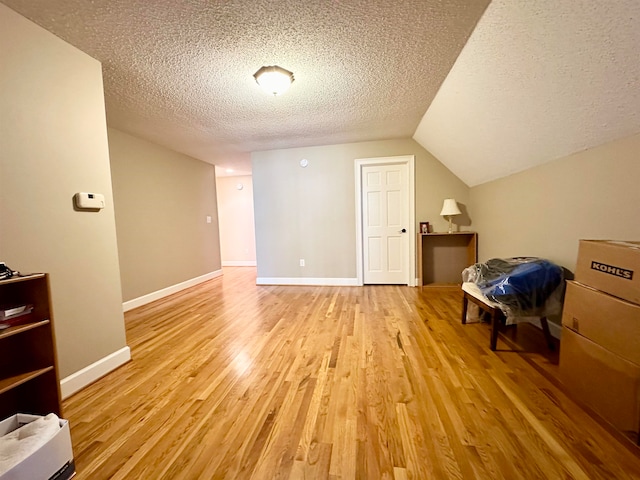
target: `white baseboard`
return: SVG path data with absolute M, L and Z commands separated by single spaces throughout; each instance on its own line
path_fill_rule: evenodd
M 133 309 L 147 304 L 165 297 L 208 280 L 209 280 L 223 275 L 222 269 L 206 274 L 154 292 L 145 295 L 125 302 L 123 302 L 123 311 L 126 312 Z
M 277 277 L 260 277 L 256 279 L 256 285 L 280 285 L 303 286 L 359 286 L 357 278 L 297 278 Z
M 73 394 L 131 360 L 131 355 L 130 348 L 127 346 L 107 356 L 71 375 L 62 379 L 60 383 L 62 399 L 66 399 Z
M 257 262 L 255 260 L 253 261 L 222 261 L 222 265 L 223 267 L 227 266 L 248 267 L 253 267 L 257 266 Z

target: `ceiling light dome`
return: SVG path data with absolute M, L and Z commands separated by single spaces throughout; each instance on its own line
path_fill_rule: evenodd
M 280 95 L 286 91 L 294 80 L 293 73 L 279 66 L 263 66 L 254 74 L 254 78 L 260 87 L 270 94 L 276 95 Z

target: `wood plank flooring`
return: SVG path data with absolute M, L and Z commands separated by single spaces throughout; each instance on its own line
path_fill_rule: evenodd
M 461 295 L 457 292 L 393 286 L 342 287 L 255 286 L 255 268 L 226 268 L 223 276 L 125 314 L 132 361 L 64 402 L 64 412 L 70 423 L 79 479 L 493 479 L 640 479 L 640 457 L 634 444 L 593 418 L 566 396 L 557 380 L 557 356 L 547 351 L 541 331 L 521 324 L 511 339 L 501 336 L 496 353 L 489 350 L 489 327 L 485 324 L 460 325 Z

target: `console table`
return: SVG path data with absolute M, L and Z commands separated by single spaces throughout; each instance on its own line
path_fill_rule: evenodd
M 455 232 L 453 233 L 436 233 L 418 234 L 417 242 L 418 286 L 458 286 L 462 284 L 461 270 L 477 262 L 477 232 Z

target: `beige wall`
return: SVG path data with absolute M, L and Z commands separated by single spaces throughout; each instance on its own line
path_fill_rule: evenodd
M 464 207 L 468 202 L 469 188 L 412 139 L 393 140 L 256 152 L 252 156 L 258 278 L 356 278 L 356 229 L 354 160 L 360 158 L 411 155 L 416 157 L 416 225 L 420 220 L 435 223 L 436 230 L 445 231 L 446 223 L 439 215 L 444 197 L 455 197 Z M 309 166 L 301 169 L 299 162 L 303 157 L 309 160 Z M 298 266 L 300 258 L 305 259 L 305 267 Z
M 462 214 L 453 218 L 454 230 L 475 230 L 474 219 L 469 216 L 468 208 L 470 188 L 452 173 L 429 152 L 416 143 L 416 180 L 416 232 L 419 232 L 418 225 L 420 221 L 428 221 L 432 232 L 448 232 L 448 220 L 440 216 L 445 198 L 454 198 L 457 202 Z
M 109 141 L 122 287 L 122 294 L 125 302 L 209 273 L 219 271 L 221 267 L 214 166 L 135 137 L 115 129 L 109 128 Z M 206 222 L 206 216 L 211 216 L 211 223 Z
M 4 5 L 0 5 L 0 173 L 0 260 L 23 272 L 48 272 L 51 276 L 51 289 L 61 377 L 65 377 L 126 346 L 106 129 L 101 68 L 100 63 L 15 13 Z M 74 193 L 82 191 L 103 193 L 106 200 L 106 208 L 98 212 L 74 211 L 72 200 Z
M 637 184 L 640 177 L 640 135 L 635 135 L 557 160 L 512 176 L 471 188 L 471 213 L 478 230 L 480 259 L 484 261 L 492 257 L 533 256 L 545 257 L 574 271 L 579 239 L 607 239 L 640 240 L 640 189 Z
M 256 259 L 252 175 L 232 176 L 217 177 L 216 182 L 220 235 L 220 244 L 222 264 L 241 266 L 255 265 Z M 242 189 L 237 188 L 238 184 L 242 184 Z

